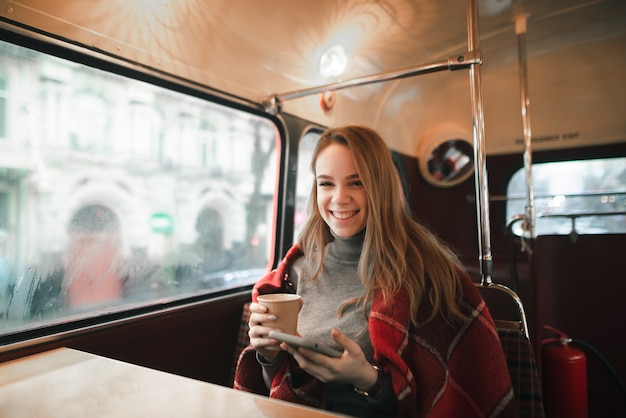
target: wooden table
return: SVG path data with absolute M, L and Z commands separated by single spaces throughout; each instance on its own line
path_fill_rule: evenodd
M 235 390 L 225 387 L 159 371 L 67 348 L 61 348 L 0 364 L 0 417 L 14 418 L 29 417 L 79 418 L 104 417 L 118 418 L 125 417 L 173 417 L 177 418 L 198 417 L 226 417 L 231 418 L 274 417 L 278 418 L 301 417 L 320 418 L 341 416 L 322 411 Z

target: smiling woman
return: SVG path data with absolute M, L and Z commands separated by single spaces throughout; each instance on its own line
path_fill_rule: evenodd
M 346 125 L 325 130 L 314 149 L 311 164 L 317 180 L 312 188 L 309 216 L 296 244 L 292 246 L 276 268 L 254 285 L 248 322 L 250 342 L 237 361 L 235 388 L 350 415 L 379 417 L 400 415 L 441 417 L 464 416 L 477 409 L 492 411 L 499 417 L 517 417 L 507 365 L 493 323 L 475 286 L 461 268 L 455 255 L 427 229 L 413 219 L 406 210 L 401 186 L 393 160 L 382 138 L 376 131 L 364 126 Z M 336 359 L 286 345 L 280 347 L 288 353 L 275 350 L 277 342 L 268 336 L 278 318 L 259 301 L 266 295 L 294 291 L 302 297 L 303 303 L 298 319 L 298 334 L 310 340 L 344 353 Z M 458 387 L 466 395 L 462 397 L 439 394 L 454 392 Z M 489 368 L 480 362 L 489 357 Z
M 382 270 L 394 278 L 406 275 L 401 265 L 421 262 L 420 255 L 406 255 L 398 242 L 408 228 L 390 223 L 399 212 L 423 224 L 456 253 L 459 265 L 476 282 L 513 288 L 525 306 L 530 340 L 540 367 L 543 322 L 599 347 L 621 376 L 626 376 L 626 348 L 612 337 L 626 332 L 618 320 L 623 271 L 626 135 L 626 53 L 626 3 L 622 0 L 321 0 L 317 1 L 147 0 L 0 0 L 0 362 L 64 345 L 195 378 L 231 386 L 233 353 L 249 343 L 248 312 L 255 281 L 279 264 L 312 222 L 332 224 L 339 234 L 366 239 L 367 231 L 379 231 L 364 259 L 394 258 Z M 309 165 L 324 131 L 347 126 L 378 132 L 385 142 L 370 149 L 350 149 L 358 158 L 349 159 L 340 145 L 320 155 L 317 180 Z M 622 415 L 623 396 L 588 357 L 589 418 Z M 351 381 L 361 392 L 347 391 L 360 405 L 379 374 L 369 365 Z M 302 332 L 319 334 L 336 344 L 324 321 L 303 322 Z M 375 271 L 363 269 L 364 280 L 349 275 L 356 287 L 377 280 Z M 324 218 L 312 219 L 319 202 L 309 196 L 318 189 Z M 496 354 L 480 352 L 490 371 L 498 360 Z M 415 272 L 442 265 L 429 259 Z M 416 287 L 407 293 L 417 298 L 428 288 Z M 527 405 L 514 384 L 522 415 Z M 320 74 L 321 62 L 333 64 L 327 73 Z M 325 168 L 337 151 L 339 164 Z M 563 282 L 553 273 L 568 272 Z M 431 390 L 430 381 L 417 384 Z

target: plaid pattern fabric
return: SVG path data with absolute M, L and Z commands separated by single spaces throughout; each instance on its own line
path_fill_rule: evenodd
M 470 277 L 460 271 L 466 308 L 473 319 L 463 326 L 452 326 L 441 317 L 418 329 L 408 324 L 408 297 L 402 290 L 395 295 L 393 303 L 384 303 L 380 293 L 375 296 L 369 319 L 370 337 L 373 345 L 376 362 L 391 378 L 398 401 L 399 417 L 432 418 L 509 418 L 518 417 L 518 410 L 506 362 L 494 323 L 485 304 Z M 317 407 L 321 404 L 323 384 L 302 370 L 291 356 L 286 356 L 275 376 L 270 391 L 265 387 L 260 368 L 252 348 L 247 346 L 242 352 L 238 361 L 233 388 L 306 405 Z M 301 254 L 297 245 L 290 249 L 277 268 L 259 281 L 251 292 L 254 301 L 259 294 L 274 293 L 283 290 L 289 263 Z M 424 306 L 420 315 L 428 315 L 428 307 Z
M 518 411 L 506 363 L 493 321 L 485 304 L 470 278 L 458 271 L 462 278 L 465 308 L 473 320 L 461 326 L 453 326 L 440 317 L 417 329 L 407 324 L 408 312 L 408 296 L 401 291 L 397 294 L 392 305 L 384 304 L 381 298 L 375 298 L 370 316 L 370 334 L 380 365 L 391 374 L 395 391 L 408 416 L 440 418 L 459 417 L 467 418 L 490 417 L 518 417 Z M 429 306 L 423 305 L 418 316 L 424 319 L 429 313 Z
M 248 332 L 248 322 L 250 314 L 249 307 L 250 303 L 246 303 L 243 307 L 238 334 L 233 361 L 233 365 L 231 373 L 230 382 L 231 387 L 234 383 L 234 379 L 237 362 L 241 353 L 250 343 Z
M 497 330 L 507 363 L 515 394 L 519 406 L 521 418 L 544 418 L 544 413 L 542 391 L 537 368 L 531 343 L 519 329 L 512 329 L 498 328 Z

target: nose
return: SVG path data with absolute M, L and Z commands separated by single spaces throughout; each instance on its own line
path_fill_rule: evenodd
M 347 203 L 350 201 L 350 196 L 349 189 L 346 187 L 340 185 L 335 188 L 332 198 L 332 203 L 339 204 L 339 205 Z

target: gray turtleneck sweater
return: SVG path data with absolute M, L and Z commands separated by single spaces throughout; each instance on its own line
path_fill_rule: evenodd
M 303 306 L 299 314 L 297 330 L 301 336 L 330 346 L 342 351 L 342 347 L 338 346 L 331 337 L 331 329 L 336 328 L 358 343 L 369 362 L 374 363 L 372 346 L 368 328 L 369 305 L 365 313 L 362 308 L 352 305 L 343 311 L 342 317 L 338 316 L 338 308 L 343 301 L 363 295 L 364 287 L 358 276 L 358 264 L 363 244 L 365 231 L 348 238 L 334 237 L 334 241 L 327 245 L 321 277 L 313 281 L 304 263 L 304 256 L 297 259 L 290 268 L 290 279 L 303 299 Z M 331 382 L 324 384 L 324 409 L 348 414 L 352 416 L 374 418 L 396 416 L 396 401 L 390 377 L 385 375 L 383 384 L 374 397 L 365 397 L 355 392 L 353 386 Z M 266 385 L 270 387 L 273 376 L 280 364 L 281 354 L 270 364 L 257 354 L 257 359 L 263 366 L 263 375 Z
M 342 302 L 352 298 L 361 296 L 365 289 L 358 276 L 358 264 L 364 239 L 364 231 L 352 237 L 346 238 L 335 237 L 333 241 L 327 245 L 321 277 L 313 281 L 303 262 L 304 258 L 298 259 L 291 268 L 290 277 L 299 294 L 303 299 L 303 306 L 298 318 L 298 333 L 303 337 L 325 344 L 343 351 L 333 340 L 330 333 L 332 328 L 338 329 L 360 345 L 367 359 L 373 363 L 373 350 L 369 335 L 367 317 L 369 310 L 364 314 L 362 307 L 349 306 L 340 318 L 338 314 L 338 308 Z

